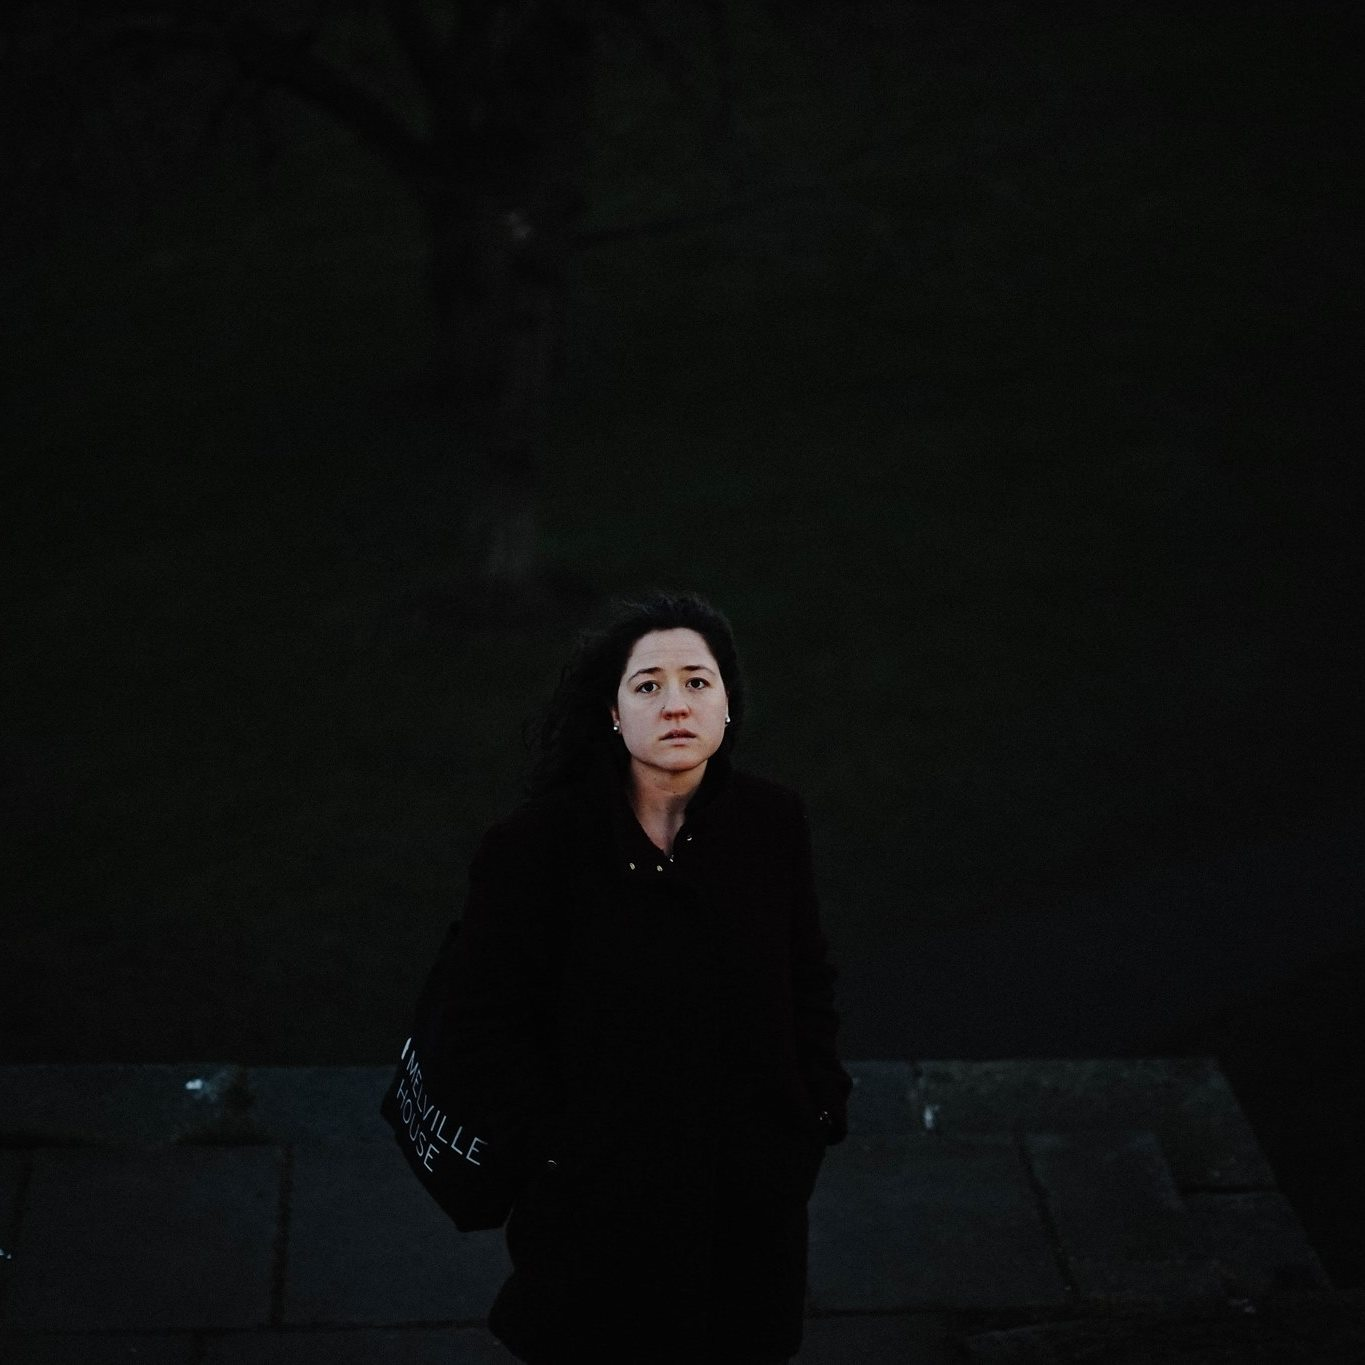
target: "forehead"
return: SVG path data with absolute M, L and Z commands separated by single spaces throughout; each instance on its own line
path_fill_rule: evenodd
M 679 669 L 692 665 L 702 665 L 719 673 L 718 665 L 704 638 L 696 631 L 684 628 L 648 632 L 637 641 L 632 648 L 623 671 L 624 676 L 645 668 Z

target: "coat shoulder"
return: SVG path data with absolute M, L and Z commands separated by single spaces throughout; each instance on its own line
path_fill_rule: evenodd
M 714 812 L 706 811 L 701 818 L 707 823 L 727 830 L 736 839 L 759 839 L 765 846 L 786 850 L 808 843 L 809 827 L 803 801 L 795 791 L 773 780 L 736 769 L 731 775 L 723 799 L 716 801 Z
M 528 872 L 537 866 L 555 865 L 581 843 L 593 826 L 589 815 L 593 804 L 585 799 L 587 794 L 572 788 L 527 800 L 490 826 L 479 843 L 474 858 L 475 865 L 514 868 L 518 866 Z
M 550 814 L 536 806 L 528 804 L 519 807 L 495 820 L 486 830 L 477 846 L 476 857 L 496 859 L 523 856 L 535 847 L 541 846 L 546 838 L 552 836 L 557 826 Z

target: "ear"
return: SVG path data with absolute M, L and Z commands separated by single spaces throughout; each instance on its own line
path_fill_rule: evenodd
M 619 724 L 620 718 L 619 708 L 614 704 L 609 708 L 613 724 Z

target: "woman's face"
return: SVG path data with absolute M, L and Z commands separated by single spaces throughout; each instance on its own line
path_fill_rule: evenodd
M 612 714 L 635 767 L 666 773 L 682 773 L 701 768 L 718 749 L 725 735 L 728 699 L 719 668 L 703 636 L 690 629 L 682 628 L 649 632 L 633 645 L 619 683 Z

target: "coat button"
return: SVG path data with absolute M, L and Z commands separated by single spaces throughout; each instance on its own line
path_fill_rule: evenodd
M 637 868 L 634 862 L 631 862 L 628 864 L 629 870 L 633 871 Z
M 556 1171 L 558 1168 L 558 1162 L 553 1159 L 547 1159 L 545 1165 L 546 1171 Z
M 662 865 L 656 865 L 656 871 L 661 872 L 664 870 Z

